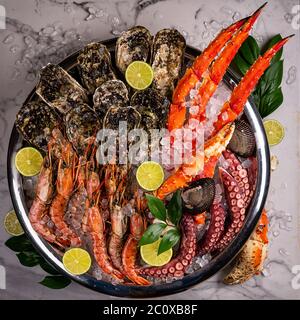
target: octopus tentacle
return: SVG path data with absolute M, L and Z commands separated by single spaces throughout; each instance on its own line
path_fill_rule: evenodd
M 163 278 L 170 276 L 174 277 L 179 278 L 183 276 L 187 268 L 191 263 L 195 255 L 196 251 L 196 228 L 192 216 L 188 215 L 184 215 L 182 219 L 181 225 L 182 229 L 182 237 L 180 249 L 178 256 L 170 261 L 169 263 L 161 267 L 155 267 L 140 269 L 140 274 L 154 277 Z

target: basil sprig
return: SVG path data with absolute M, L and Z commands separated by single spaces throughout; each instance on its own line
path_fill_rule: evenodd
M 173 194 L 173 195 L 167 207 L 165 205 L 163 201 L 149 194 L 146 194 L 147 203 L 150 211 L 154 217 L 160 221 L 150 225 L 144 233 L 138 245 L 144 245 L 152 243 L 156 241 L 162 237 L 158 250 L 158 255 L 168 250 L 177 244 L 180 239 L 180 234 L 179 223 L 182 216 L 182 202 L 179 190 Z
M 10 249 L 15 252 L 21 264 L 27 267 L 33 267 L 39 265 L 43 270 L 49 274 L 49 276 L 45 276 L 45 278 L 39 283 L 49 288 L 54 289 L 61 289 L 67 287 L 71 283 L 70 279 L 62 275 L 55 269 L 51 266 L 38 254 L 34 248 L 31 243 L 25 235 L 17 236 L 12 237 L 5 242 L 5 245 Z
M 281 89 L 281 85 L 283 76 L 283 60 L 281 59 L 283 50 L 282 48 L 273 58 L 269 67 L 261 78 L 252 94 L 256 105 L 261 116 L 263 118 L 275 111 L 283 102 L 283 94 Z M 235 66 L 242 75 L 245 75 L 248 70 L 261 54 L 262 55 L 275 44 L 282 39 L 281 35 L 279 34 L 269 40 L 267 44 L 261 49 L 260 49 L 256 40 L 251 36 L 244 42 L 233 61 L 233 66 Z

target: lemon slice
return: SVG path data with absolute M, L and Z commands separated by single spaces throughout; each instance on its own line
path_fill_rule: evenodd
M 142 259 L 148 264 L 152 266 L 162 266 L 166 264 L 171 260 L 173 253 L 172 247 L 159 255 L 157 254 L 161 239 L 158 240 L 150 244 L 145 245 L 141 246 L 140 251 Z
M 146 161 L 141 164 L 138 168 L 136 173 L 136 177 L 139 184 L 142 188 L 148 191 L 153 191 L 159 188 L 163 182 L 164 180 L 164 173 L 163 169 L 159 163 L 152 161 Z
M 126 80 L 131 87 L 137 90 L 143 90 L 150 86 L 153 80 L 153 71 L 150 65 L 142 61 L 134 61 L 128 66 L 126 70 L 125 75 Z
M 280 122 L 276 120 L 267 120 L 263 122 L 266 133 L 268 142 L 270 146 L 273 146 L 279 144 L 283 139 L 285 135 L 285 131 L 284 128 Z
M 18 171 L 24 176 L 32 176 L 36 175 L 40 172 L 43 160 L 43 158 L 41 154 L 37 149 L 30 147 L 26 147 L 21 149 L 17 152 L 15 159 L 15 165 Z
M 89 254 L 86 250 L 79 248 L 73 248 L 65 252 L 65 253 L 63 257 L 63 264 L 67 271 L 75 275 L 80 275 L 85 273 L 90 269 L 91 265 L 91 258 Z
M 7 233 L 13 236 L 19 236 L 25 233 L 20 223 L 14 210 L 10 210 L 6 215 L 4 221 L 4 227 Z

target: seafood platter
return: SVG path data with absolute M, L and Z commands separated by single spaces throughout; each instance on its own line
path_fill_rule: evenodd
M 242 79 L 238 80 L 228 68 L 262 11 L 262 6 L 253 14 L 223 29 L 202 53 L 186 45 L 184 37 L 175 29 L 162 29 L 153 36 L 145 27 L 136 26 L 122 33 L 119 38 L 89 44 L 57 65 L 48 64 L 40 72 L 38 83 L 18 112 L 11 136 L 8 154 L 8 174 L 10 190 L 16 213 L 27 235 L 41 255 L 60 272 L 83 285 L 100 292 L 122 297 L 147 297 L 171 294 L 182 291 L 207 279 L 227 265 L 245 245 L 249 247 L 240 268 L 227 277 L 228 283 L 247 279 L 249 270 L 259 271 L 265 255 L 266 240 L 264 234 L 266 224 L 262 212 L 269 185 L 269 152 L 262 123 L 254 104 L 249 96 L 275 54 L 287 42 L 288 38 L 281 40 L 257 60 Z M 134 161 L 121 162 L 119 158 L 128 156 L 130 147 L 136 142 L 134 137 L 123 143 L 124 133 L 115 138 L 117 152 L 107 162 L 103 163 L 104 154 L 99 151 L 99 132 L 109 132 L 108 138 L 113 137 L 121 122 L 126 122 L 127 129 L 145 133 L 164 131 L 150 160 L 148 144 L 141 157 L 134 157 Z M 43 156 L 39 173 L 34 176 L 22 175 L 16 166 L 16 158 L 21 148 L 33 148 Z M 90 264 L 85 272 L 72 272 L 65 259 L 65 254 L 79 248 L 90 257 Z M 178 149 L 176 137 L 187 131 L 191 132 L 191 140 Z M 185 161 L 165 163 L 162 159 L 166 154 L 173 160 L 184 151 L 189 151 Z

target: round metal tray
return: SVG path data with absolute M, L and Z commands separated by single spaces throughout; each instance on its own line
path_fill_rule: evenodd
M 14 126 L 10 138 L 7 160 L 8 180 L 10 192 L 14 207 L 25 233 L 32 242 L 38 252 L 53 266 L 60 272 L 75 281 L 89 288 L 105 294 L 122 297 L 131 297 L 138 298 L 153 297 L 174 294 L 185 290 L 211 277 L 229 263 L 239 252 L 253 231 L 257 223 L 266 200 L 269 185 L 270 175 L 270 157 L 269 150 L 263 125 L 261 119 L 253 102 L 250 98 L 246 104 L 245 109 L 245 114 L 255 134 L 256 142 L 256 155 L 258 162 L 257 187 L 248 212 L 243 228 L 227 248 L 201 269 L 185 276 L 181 279 L 173 282 L 164 284 L 147 286 L 127 285 L 118 284 L 118 285 L 96 279 L 89 275 L 76 276 L 69 273 L 65 270 L 59 256 L 48 243 L 38 236 L 32 227 L 28 218 L 28 210 L 26 206 L 22 183 L 22 178 L 14 166 L 15 153 L 22 147 L 23 139 Z M 60 66 L 73 74 L 78 52 L 75 52 L 60 63 Z M 232 72 L 228 71 L 224 77 L 224 81 L 231 89 L 237 84 L 237 79 Z M 185 59 L 187 63 L 200 54 L 199 50 L 188 46 L 186 50 Z M 114 52 L 116 39 L 111 39 L 103 42 L 112 53 L 112 58 L 114 61 Z M 35 96 L 35 90 L 33 90 L 26 100 L 28 101 Z

